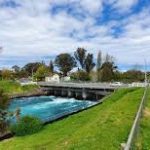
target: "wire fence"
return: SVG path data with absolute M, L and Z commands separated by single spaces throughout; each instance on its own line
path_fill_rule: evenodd
M 144 108 L 147 97 L 147 93 L 149 86 L 149 85 L 148 83 L 145 87 L 144 94 L 143 96 L 138 110 L 134 121 L 128 137 L 127 142 L 127 143 L 121 145 L 121 148 L 124 150 L 129 150 L 131 149 L 133 145 L 137 135 L 140 122 L 140 121 Z

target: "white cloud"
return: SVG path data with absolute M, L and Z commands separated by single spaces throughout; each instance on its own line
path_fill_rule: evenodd
M 135 6 L 139 0 L 108 0 L 111 5 L 120 12 L 124 12 L 129 11 L 131 7 Z
M 0 45 L 4 46 L 4 50 L 1 56 L 0 61 L 2 65 L 6 65 L 9 59 L 13 59 L 13 63 L 17 63 L 18 58 L 20 58 L 19 61 L 39 60 L 45 56 L 53 56 L 58 54 L 62 52 L 68 52 L 72 53 L 76 48 L 81 46 L 87 48 L 91 52 L 96 54 L 98 50 L 102 50 L 105 52 L 109 52 L 116 57 L 118 63 L 125 64 L 134 64 L 136 63 L 143 64 L 143 59 L 150 57 L 150 25 L 149 10 L 145 9 L 140 14 L 136 14 L 129 17 L 121 21 L 112 21 L 107 24 L 103 25 L 95 24 L 95 19 L 92 15 L 96 16 L 98 12 L 100 13 L 103 9 L 102 1 L 98 0 L 95 2 L 87 0 L 79 1 L 76 6 L 81 6 L 83 11 L 87 12 L 88 10 L 89 14 L 84 20 L 79 20 L 74 17 L 70 15 L 65 11 L 61 11 L 55 15 L 50 13 L 50 9 L 53 5 L 65 3 L 72 3 L 76 0 L 43 0 L 42 2 L 39 0 L 31 0 L 33 1 L 25 0 L 14 0 L 22 6 L 15 8 L 8 7 L 4 7 L 0 9 Z M 119 0 L 113 2 L 113 6 L 120 8 L 129 8 L 137 2 L 132 0 L 133 1 L 122 0 L 122 4 Z M 123 25 L 124 31 L 117 39 L 112 34 L 112 27 L 117 27 Z M 28 58 L 30 59 L 23 59 Z
M 83 8 L 88 12 L 91 14 L 97 15 L 95 14 L 98 13 L 102 11 L 102 0 L 95 0 L 91 2 L 91 0 L 81 0 L 80 3 Z

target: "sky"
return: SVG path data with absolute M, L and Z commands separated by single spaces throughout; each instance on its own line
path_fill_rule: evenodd
M 116 63 L 121 70 L 130 68 L 136 64 L 140 66 L 144 64 L 145 59 L 149 65 L 150 53 L 150 0 L 0 0 L 0 47 L 3 48 L 0 54 L 0 68 L 6 67 L 10 67 L 16 64 L 22 67 L 25 63 L 44 60 L 47 62 L 51 59 L 54 59 L 56 55 L 66 52 L 72 54 L 79 47 L 83 47 L 89 51 L 89 52 L 94 54 L 96 61 L 96 55 L 100 49 L 104 54 L 108 53 L 114 56 L 116 60 Z

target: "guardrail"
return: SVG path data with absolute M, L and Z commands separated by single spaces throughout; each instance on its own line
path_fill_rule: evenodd
M 138 110 L 133 124 L 128 137 L 127 142 L 127 143 L 122 144 L 121 147 L 123 150 L 129 150 L 131 149 L 135 138 L 137 134 L 138 128 L 140 123 L 140 119 L 142 115 L 146 99 L 147 93 L 147 91 L 149 86 L 147 83 L 147 86 L 145 88 L 144 94 L 143 96 Z

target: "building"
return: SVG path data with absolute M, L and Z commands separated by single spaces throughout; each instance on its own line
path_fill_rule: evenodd
M 72 81 L 70 80 L 72 79 L 68 76 L 61 78 L 61 81 L 66 82 Z
M 55 82 L 59 83 L 60 82 L 60 78 L 58 74 L 55 74 L 52 76 L 45 77 L 45 82 Z
M 145 87 L 146 85 L 146 83 L 144 82 L 134 82 L 130 84 L 129 87 Z

